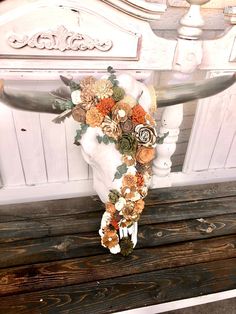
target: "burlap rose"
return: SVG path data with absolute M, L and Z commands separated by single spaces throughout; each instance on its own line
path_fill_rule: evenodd
M 129 133 L 133 132 L 134 127 L 133 122 L 129 119 L 128 119 L 124 122 L 120 123 L 121 128 L 124 133 Z
M 121 135 L 122 133 L 120 126 L 108 116 L 106 116 L 101 126 L 103 133 L 110 137 L 111 137 L 117 140 Z
M 103 116 L 101 114 L 97 109 L 96 107 L 92 107 L 87 111 L 86 116 L 86 122 L 89 126 L 94 127 L 99 127 L 101 124 L 103 120 Z
M 122 137 L 119 138 L 116 146 L 119 152 L 123 155 L 123 154 L 134 155 L 136 152 L 137 146 L 137 142 L 135 137 L 134 137 L 130 134 L 123 134 Z
M 151 127 L 153 126 L 140 124 L 135 127 L 135 135 L 137 140 L 141 145 L 149 147 L 154 147 L 156 144 L 157 137 L 157 133 L 155 129 L 155 128 Z
M 155 148 L 145 147 L 142 146 L 138 148 L 136 155 L 136 159 L 139 163 L 144 164 L 146 164 L 152 161 L 155 157 Z
M 72 116 L 74 120 L 81 123 L 85 123 L 86 119 L 86 111 L 79 106 L 81 105 L 77 105 L 77 106 L 73 108 L 72 112 Z

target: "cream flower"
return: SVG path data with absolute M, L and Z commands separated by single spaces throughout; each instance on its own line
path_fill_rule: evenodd
M 71 93 L 71 97 L 73 104 L 77 105 L 77 104 L 81 103 L 81 92 L 80 90 L 76 90 Z
M 119 211 L 121 211 L 124 207 L 126 205 L 126 201 L 125 198 L 121 197 L 120 197 L 117 202 L 116 201 L 115 208 Z
M 92 88 L 95 94 L 99 99 L 108 98 L 112 96 L 113 92 L 113 86 L 111 82 L 108 80 L 103 79 L 99 80 L 94 83 Z

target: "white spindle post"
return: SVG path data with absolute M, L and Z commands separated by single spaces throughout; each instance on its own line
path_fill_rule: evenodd
M 180 82 L 189 78 L 192 72 L 201 64 L 202 56 L 202 41 L 198 39 L 202 33 L 201 27 L 202 29 L 204 22 L 200 10 L 200 6 L 210 1 L 208 0 L 186 0 L 191 5 L 188 11 L 180 21 L 180 25 L 178 32 L 177 46 L 173 64 L 173 70 L 178 72 L 173 74 L 173 78 L 170 83 Z M 160 132 L 159 136 L 163 136 L 163 134 L 169 132 L 169 134 L 165 139 L 163 144 L 157 146 L 157 157 L 154 162 L 153 167 L 154 177 L 153 175 L 152 187 L 169 186 L 171 185 L 171 181 L 168 177 L 171 171 L 171 164 L 172 166 L 171 158 L 175 151 L 179 133 L 179 129 L 183 119 L 183 104 L 179 104 L 177 105 L 165 108 L 162 116 Z M 162 180 L 158 179 L 160 177 L 166 177 L 166 179 L 162 178 Z

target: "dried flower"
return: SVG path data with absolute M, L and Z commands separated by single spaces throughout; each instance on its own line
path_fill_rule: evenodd
M 122 182 L 123 186 L 126 186 L 131 187 L 136 186 L 137 181 L 137 177 L 135 175 L 127 174 L 125 175 L 124 176 Z
M 120 126 L 108 116 L 106 116 L 101 126 L 103 133 L 110 137 L 114 138 L 116 140 L 121 136 L 122 132 Z
M 130 155 L 125 155 L 121 157 L 123 158 L 122 159 L 123 163 L 124 163 L 128 166 L 131 166 L 135 165 L 136 162 L 134 157 Z
M 137 162 L 135 166 L 136 169 L 140 174 L 145 175 L 147 172 L 150 175 L 152 175 L 152 167 L 151 163 L 142 164 L 142 163 Z
M 141 214 L 144 208 L 145 203 L 144 202 L 141 198 L 140 200 L 139 200 L 135 203 L 134 210 L 136 212 L 139 214 Z
M 116 212 L 116 208 L 115 208 L 114 204 L 110 203 L 112 202 L 108 202 L 105 204 L 106 210 L 106 211 L 112 215 Z
M 103 120 L 103 116 L 101 114 L 97 109 L 96 107 L 92 107 L 87 111 L 86 116 L 86 123 L 92 127 L 99 127 L 101 124 Z
M 81 105 L 77 105 L 77 106 L 73 108 L 72 112 L 72 116 L 74 120 L 81 123 L 85 123 L 86 119 L 86 111 L 79 106 Z
M 129 237 L 124 237 L 120 242 L 121 253 L 123 256 L 127 256 L 131 254 L 133 250 L 133 243 L 130 239 Z
M 97 108 L 102 115 L 104 116 L 108 115 L 115 104 L 115 102 L 113 98 L 103 98 L 105 99 L 101 99 L 99 103 L 97 104 Z
M 80 90 L 76 90 L 71 93 L 71 97 L 72 103 L 76 105 L 80 103 L 81 103 L 81 92 Z
M 135 197 L 136 189 L 133 185 L 133 187 L 125 186 L 123 186 L 121 189 L 121 193 L 125 198 L 130 200 L 131 199 L 134 197 Z
M 81 107 L 87 111 L 88 110 L 93 106 L 96 105 L 97 101 L 95 97 L 95 96 L 94 92 L 90 89 L 89 88 L 87 89 L 83 89 L 81 92 Z
M 132 109 L 137 103 L 136 99 L 129 95 L 125 95 L 122 101 L 122 102 L 128 104 Z
M 135 138 L 130 134 L 123 134 L 122 137 L 119 138 L 116 146 L 119 152 L 122 154 L 134 155 L 136 151 L 137 147 L 137 142 Z
M 113 96 L 112 96 L 113 98 L 116 102 L 121 101 L 124 97 L 125 93 L 124 89 L 118 86 L 114 86 L 113 89 Z
M 131 115 L 132 111 L 131 107 L 127 104 L 122 102 L 118 102 L 113 108 L 112 113 L 112 119 L 118 123 L 121 122 L 125 122 L 128 118 Z
M 145 147 L 142 146 L 138 148 L 136 156 L 136 159 L 139 163 L 144 164 L 151 162 L 155 157 L 155 148 Z
M 99 99 L 108 98 L 112 96 L 113 92 L 113 86 L 111 82 L 111 81 L 103 79 L 96 81 L 93 85 L 93 90 L 95 94 Z
M 156 144 L 157 137 L 157 133 L 155 129 L 155 128 L 151 127 L 153 126 L 140 124 L 135 127 L 135 135 L 137 140 L 141 145 L 149 147 L 154 147 Z
M 142 174 L 138 172 L 136 173 L 137 183 L 138 188 L 139 187 L 143 186 L 144 182 L 144 178 Z
M 129 119 L 128 118 L 125 122 L 121 122 L 120 124 L 121 128 L 124 133 L 132 133 L 134 128 L 134 126 L 133 122 Z
M 124 207 L 126 204 L 126 199 L 122 197 L 120 197 L 115 204 L 115 206 L 116 210 L 121 211 Z
M 122 213 L 124 218 L 129 221 L 133 221 L 134 222 L 139 220 L 140 216 L 134 209 L 134 203 L 132 202 L 127 202 L 127 205 L 122 209 Z
M 110 249 L 115 246 L 119 243 L 119 238 L 116 231 L 115 230 L 113 231 L 109 231 L 105 233 L 101 240 L 102 245 Z
M 89 87 L 90 89 L 95 82 L 97 80 L 92 76 L 87 76 L 85 77 L 80 81 L 80 85 L 82 89 L 87 88 Z
M 113 189 L 114 190 L 110 190 L 110 192 L 108 196 L 111 203 L 114 204 L 117 202 L 120 196 L 120 194 L 117 190 Z
M 138 105 L 137 104 L 134 108 L 133 106 L 132 119 L 133 123 L 138 124 L 144 124 L 145 122 L 145 117 L 146 113 L 142 106 Z
M 148 124 L 154 126 L 156 125 L 156 123 L 152 116 L 151 115 L 147 113 L 145 117 L 147 125 Z

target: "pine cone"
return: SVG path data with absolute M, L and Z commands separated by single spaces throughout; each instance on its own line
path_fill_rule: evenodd
M 132 253 L 133 249 L 133 242 L 129 239 L 131 238 L 126 237 L 121 240 L 120 241 L 121 253 L 123 256 L 127 256 Z
M 91 86 L 95 83 L 96 79 L 92 76 L 87 76 L 85 77 L 80 81 L 80 85 L 82 89 L 90 87 L 93 87 Z
M 96 99 L 94 93 L 91 89 L 87 88 L 89 89 L 83 89 L 81 92 L 81 102 L 82 100 L 81 106 L 83 109 L 87 111 L 88 110 L 93 106 L 95 106 L 96 102 Z

